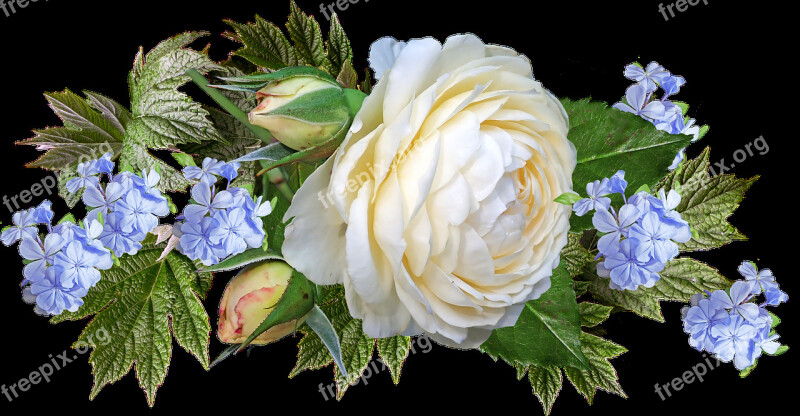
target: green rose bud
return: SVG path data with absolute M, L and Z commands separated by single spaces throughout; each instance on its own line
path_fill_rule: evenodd
M 326 157 L 335 149 L 344 137 L 365 96 L 361 91 L 344 88 L 330 75 L 316 68 L 303 66 L 285 68 L 274 72 L 234 78 L 222 78 L 229 85 L 214 85 L 215 88 L 255 93 L 259 105 L 248 114 L 249 123 L 268 130 L 270 134 L 288 148 L 298 151 L 317 149 L 313 154 L 314 157 Z
M 289 148 L 296 150 L 304 150 L 325 143 L 349 123 L 349 116 L 343 90 L 339 85 L 311 77 L 299 76 L 271 83 L 258 91 L 259 105 L 249 113 L 249 119 L 252 124 L 265 128 L 278 140 Z
M 248 266 L 230 281 L 224 292 L 220 305 L 219 312 L 218 337 L 222 343 L 237 344 L 244 343 L 271 315 L 275 314 L 274 324 L 250 342 L 257 345 L 264 345 L 278 340 L 294 332 L 299 325 L 303 323 L 307 314 L 313 306 L 313 298 L 307 289 L 305 278 L 297 275 L 291 267 L 282 261 L 269 261 Z M 289 289 L 290 283 L 294 283 L 293 290 Z M 299 283 L 292 280 L 300 279 Z

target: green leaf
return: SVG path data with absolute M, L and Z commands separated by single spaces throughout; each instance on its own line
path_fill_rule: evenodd
M 681 169 L 671 172 L 658 186 L 666 192 L 680 188 L 681 201 L 676 209 L 681 215 L 683 219 L 689 222 L 696 233 L 689 242 L 679 246 L 682 252 L 714 249 L 734 241 L 741 241 L 747 238 L 727 221 L 742 201 L 745 193 L 758 178 L 742 179 L 727 174 L 715 176 L 710 175 L 710 151 L 707 147 L 700 156 L 695 159 L 685 162 Z
M 334 14 L 331 19 L 331 25 L 328 39 L 327 56 L 331 65 L 332 75 L 342 73 L 346 65 L 355 74 L 352 68 L 353 51 L 349 40 L 337 16 Z M 346 88 L 354 88 L 353 86 L 347 85 Z
M 688 145 L 692 137 L 687 135 L 672 135 L 658 130 L 650 123 L 635 115 L 611 108 L 601 102 L 592 102 L 587 99 L 575 101 L 563 98 L 562 103 L 569 116 L 570 122 L 569 138 L 577 148 L 578 161 L 573 177 L 573 183 L 576 188 L 580 188 L 592 181 L 611 176 L 619 169 L 625 170 L 630 189 L 636 189 L 645 184 L 653 186 L 664 176 L 678 151 Z M 579 217 L 572 216 L 572 232 L 578 232 L 593 228 L 590 216 Z
M 409 354 L 411 337 L 398 335 L 393 337 L 377 339 L 377 347 L 380 358 L 389 369 L 392 379 L 395 384 L 399 383 L 402 367 Z
M 289 156 L 296 152 L 279 142 L 275 142 L 235 159 L 236 162 L 250 162 L 263 160 L 273 162 L 278 161 L 288 156 Z
M 576 202 L 582 199 L 581 196 L 573 192 L 567 192 L 554 199 L 554 203 L 555 202 L 566 205 L 572 205 Z
M 172 157 L 183 167 L 192 166 L 197 166 L 192 156 L 185 153 L 179 152 L 171 153 Z
M 130 111 L 125 107 L 112 99 L 97 93 L 89 91 L 84 91 L 90 106 L 101 113 L 104 119 L 124 135 L 126 129 L 132 117 Z
M 581 326 L 588 327 L 593 327 L 598 325 L 608 319 L 613 308 L 610 306 L 606 306 L 588 302 L 583 302 L 578 305 L 579 307 L 581 319 Z
M 292 0 L 290 4 L 291 11 L 287 25 L 288 32 L 294 44 L 294 48 L 299 58 L 310 65 L 330 71 L 330 62 L 326 56 L 324 48 L 324 43 L 320 27 L 316 20 L 299 9 L 294 0 Z
M 116 158 L 121 151 L 123 138 L 125 131 L 117 128 L 115 124 L 106 119 L 102 113 L 91 106 L 89 101 L 68 90 L 58 93 L 50 93 L 45 95 L 52 109 L 64 123 L 64 127 L 52 127 L 34 131 L 35 137 L 18 142 L 20 144 L 35 146 L 38 150 L 45 150 L 44 154 L 35 161 L 27 164 L 28 167 L 36 167 L 59 171 L 67 171 L 71 168 L 75 168 L 79 163 L 99 158 L 106 152 L 112 153 L 112 158 Z
M 209 319 L 197 294 L 193 289 L 196 276 L 194 264 L 186 257 L 173 251 L 163 261 L 157 261 L 165 245 L 153 245 L 154 237 L 150 236 L 136 255 L 121 257 L 119 265 L 102 273 L 102 278 L 84 299 L 84 305 L 75 313 L 68 313 L 52 318 L 53 322 L 81 319 L 95 315 L 78 340 L 84 341 L 95 347 L 88 360 L 92 363 L 95 382 L 91 395 L 92 400 L 108 383 L 114 383 L 134 368 L 140 385 L 144 390 L 150 407 L 154 404 L 157 388 L 163 384 L 171 360 L 173 335 L 177 343 L 197 358 L 204 368 L 209 368 L 208 350 L 210 329 Z M 90 335 L 107 330 L 109 343 L 101 344 L 93 343 Z
M 229 20 L 225 22 L 233 28 L 235 33 L 225 32 L 226 37 L 245 46 L 233 53 L 260 67 L 275 70 L 290 66 L 295 66 L 303 64 L 281 30 L 274 24 L 256 15 L 254 23 L 242 24 Z
M 375 346 L 375 340 L 363 333 L 361 320 L 352 318 L 344 298 L 340 297 L 336 301 L 320 306 L 322 310 L 332 323 L 339 337 L 342 353 L 342 360 L 348 374 L 346 379 L 336 366 L 334 371 L 337 388 L 337 399 L 341 399 L 349 386 L 359 379 L 370 362 Z M 305 370 L 321 368 L 333 362 L 330 354 L 317 335 L 308 329 L 305 323 L 300 329 L 305 335 L 298 344 L 299 348 L 297 364 L 291 372 L 289 377 L 293 377 Z
M 564 368 L 565 375 L 591 406 L 597 389 L 618 395 L 623 398 L 627 397 L 619 384 L 618 377 L 616 371 L 608 361 L 628 351 L 624 347 L 599 337 L 582 332 L 580 338 L 584 355 L 588 358 L 588 369 L 583 370 L 569 367 Z
M 559 367 L 551 366 L 544 367 L 532 366 L 528 369 L 528 379 L 532 387 L 533 393 L 539 400 L 543 408 L 545 415 L 549 415 L 552 409 L 552 407 L 562 388 L 563 382 L 562 370 Z
M 201 32 L 187 32 L 162 42 L 145 55 L 140 51 L 136 58 L 129 80 L 132 119 L 129 123 L 120 161 L 120 165 L 128 165 L 137 172 L 143 169 L 160 169 L 161 180 L 157 187 L 163 191 L 182 191 L 191 184 L 175 169 L 149 154 L 148 149 L 169 149 L 178 145 L 208 141 L 224 141 L 215 129 L 206 111 L 201 104 L 193 101 L 177 89 L 191 80 L 186 71 L 193 68 L 202 73 L 222 69 L 204 53 L 187 48 L 188 44 L 205 35 Z
M 585 266 L 591 259 L 591 255 L 589 251 L 582 246 L 580 242 L 582 235 L 569 233 L 568 236 L 568 241 L 561 253 L 561 258 L 564 263 L 567 270 L 572 277 L 578 276 L 582 273 Z
M 533 365 L 545 366 L 549 365 L 564 366 L 568 365 L 583 368 L 587 365 L 586 357 L 582 354 L 579 337 L 580 331 L 580 316 L 575 294 L 572 288 L 572 280 L 563 264 L 555 269 L 551 278 L 551 287 L 538 299 L 530 301 L 526 304 L 516 324 L 512 327 L 496 329 L 485 343 L 479 348 L 496 360 L 498 356 L 510 364 Z
M 284 260 L 280 254 L 270 250 L 265 250 L 261 248 L 253 248 L 236 255 L 230 257 L 214 265 L 200 269 L 199 272 L 220 272 L 236 270 L 253 263 L 269 260 Z
M 677 258 L 667 263 L 664 270 L 659 273 L 661 277 L 652 288 L 641 287 L 634 291 L 622 291 L 609 288 L 609 279 L 598 277 L 595 273 L 586 271 L 583 276 L 590 279 L 589 291 L 594 299 L 607 306 L 615 306 L 653 320 L 664 323 L 660 305 L 661 300 L 688 302 L 692 295 L 708 290 L 712 291 L 729 288 L 731 283 L 715 269 L 700 261 L 689 258 Z
M 347 372 L 342 360 L 341 346 L 337 334 L 330 321 L 318 306 L 314 305 L 311 311 L 308 315 L 305 321 L 319 338 L 328 350 L 341 373 L 347 376 Z
M 59 172 L 57 176 L 58 182 L 58 194 L 65 202 L 69 208 L 74 208 L 81 199 L 84 191 L 83 189 L 79 189 L 77 192 L 73 193 L 68 190 L 66 186 L 70 179 L 77 177 L 77 167 L 70 167 Z

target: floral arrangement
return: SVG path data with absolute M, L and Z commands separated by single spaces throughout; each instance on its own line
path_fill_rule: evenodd
M 414 336 L 425 336 L 446 347 L 479 350 L 514 367 L 549 413 L 566 379 L 591 403 L 598 389 L 625 397 L 610 360 L 627 351 L 599 327 L 612 313 L 628 311 L 663 323 L 660 301 L 684 302 L 682 318 L 691 348 L 708 352 L 749 375 L 763 354 L 778 355 L 786 351 L 774 330 L 780 319 L 766 309 L 788 301 L 771 272 L 745 260 L 739 268 L 744 280 L 733 282 L 688 254 L 745 239 L 727 220 L 755 180 L 709 173 L 709 150 L 687 161 L 682 150 L 708 132 L 687 115 L 689 105 L 672 99 L 687 82 L 656 63 L 627 65 L 623 74 L 633 82 L 619 104 L 557 98 L 533 77 L 530 61 L 510 48 L 488 44 L 472 35 L 454 35 L 442 43 L 432 38 L 376 40 L 369 52 L 370 67 L 362 77 L 355 71 L 350 41 L 334 15 L 327 38 L 316 21 L 292 3 L 287 36 L 275 25 L 257 16 L 253 23 L 228 22 L 232 29 L 224 35 L 242 45 L 221 63 L 188 46 L 207 34 L 185 32 L 137 54 L 129 78 L 130 106 L 88 90 L 83 97 L 68 90 L 45 95 L 64 125 L 34 131 L 35 137 L 20 142 L 45 152 L 29 166 L 58 172 L 60 197 L 76 212 L 57 219 L 50 200 L 16 213 L 1 235 L 4 245 L 17 244 L 23 261 L 22 299 L 54 323 L 92 318 L 79 340 L 92 345 L 93 397 L 134 368 L 150 406 L 166 376 L 173 338 L 207 370 L 235 353 L 300 333 L 297 363 L 291 374 L 332 366 L 339 399 L 362 375 L 376 352 L 397 384 Z M 202 302 L 212 282 L 237 269 L 218 304 L 217 339 L 228 346 L 213 362 L 208 354 L 213 322 Z M 200 104 L 178 89 L 193 81 L 216 105 Z M 100 345 L 86 335 L 105 327 L 110 341 Z M 172 198 L 189 200 L 181 210 Z

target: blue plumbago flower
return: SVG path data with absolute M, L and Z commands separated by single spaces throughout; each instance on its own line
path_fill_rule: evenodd
M 663 79 L 660 83 L 661 88 L 664 92 L 664 99 L 670 96 L 675 95 L 679 92 L 681 87 L 686 84 L 686 80 L 681 76 L 670 75 Z
M 101 276 L 99 271 L 95 267 L 98 263 L 98 256 L 86 250 L 81 242 L 77 241 L 73 241 L 66 245 L 64 249 L 56 255 L 53 264 L 60 267 L 65 278 L 74 280 L 74 283 L 82 288 L 87 289 L 95 285 L 100 280 Z
M 243 252 L 247 249 L 248 245 L 245 239 L 254 233 L 247 223 L 246 213 L 244 209 L 240 208 L 234 208 L 228 211 L 226 210 L 219 210 L 213 217 L 217 221 L 220 232 L 217 236 L 221 238 L 213 244 L 220 246 L 225 254 L 221 256 L 222 258 Z
M 770 305 L 770 292 L 763 293 L 766 301 L 759 306 L 749 301 L 762 292 L 756 283 L 757 291 L 752 292 L 751 288 L 758 277 L 757 269 L 753 263 L 745 261 L 740 266 L 744 276 L 752 279 L 735 281 L 728 292 L 720 289 L 712 293 L 698 294 L 692 297 L 689 307 L 683 307 L 682 314 L 685 332 L 690 334 L 689 344 L 699 350 L 705 350 L 713 354 L 723 361 L 733 361 L 736 368 L 741 370 L 753 366 L 762 353 L 775 354 L 780 347 L 777 334 L 772 331 L 773 316 L 766 310 L 765 306 L 776 306 L 779 302 Z M 771 273 L 765 273 L 762 277 L 767 284 L 767 291 L 776 291 L 786 295 L 778 289 Z
M 169 205 L 166 198 L 162 194 L 156 187 L 160 180 L 160 175 L 154 170 L 143 170 L 141 177 L 132 175 L 134 186 L 141 192 L 142 197 L 154 204 L 152 214 L 161 217 L 165 216 L 169 214 Z
M 628 236 L 628 228 L 639 220 L 640 214 L 635 205 L 625 204 L 621 208 L 618 216 L 611 207 L 611 213 L 605 210 L 599 210 L 595 212 L 592 220 L 595 227 L 600 233 L 608 233 L 599 239 L 597 245 L 600 252 L 603 256 L 607 257 L 615 255 L 619 251 L 620 243 L 620 239 Z
M 33 218 L 36 223 L 41 224 L 50 225 L 54 216 L 54 212 L 52 210 L 52 204 L 49 200 L 45 200 L 40 203 L 40 205 L 33 209 Z
M 688 308 L 683 311 L 684 330 L 690 337 L 689 342 L 691 346 L 699 351 L 705 350 L 713 353 L 713 348 L 716 340 L 711 334 L 710 330 L 714 326 L 728 321 L 730 315 L 724 310 L 715 308 L 708 299 L 703 298 L 696 302 L 696 304 Z
M 678 133 L 673 133 L 676 120 L 683 120 L 682 109 L 677 105 L 669 101 L 662 101 L 665 109 L 663 116 L 657 119 L 652 120 L 653 123 L 658 130 L 667 132 L 671 134 L 676 134 Z
M 30 289 L 31 295 L 35 296 L 36 304 L 44 313 L 54 315 L 59 315 L 65 310 L 75 312 L 83 303 L 82 299 L 88 292 L 88 288 L 78 285 L 60 266 L 52 266 L 47 269 L 44 277 L 40 280 L 31 284 Z
M 638 258 L 643 261 L 648 261 L 651 257 L 662 263 L 665 263 L 677 256 L 680 253 L 677 245 L 672 239 L 675 232 L 675 228 L 667 224 L 660 219 L 658 214 L 654 212 L 646 213 L 640 222 L 633 225 L 630 230 L 630 238 L 637 240 L 635 252 Z
M 733 360 L 736 368 L 742 370 L 754 364 L 749 359 L 752 354 L 748 354 L 753 338 L 757 336 L 757 331 L 755 327 L 744 320 L 741 316 L 735 314 L 730 316 L 726 322 L 712 326 L 711 333 L 716 339 L 713 349 L 715 354 L 720 360 L 728 362 Z
M 104 227 L 98 238 L 102 242 L 104 246 L 110 249 L 114 252 L 115 256 L 120 257 L 124 254 L 135 255 L 142 247 L 140 242 L 144 240 L 147 234 L 134 229 L 133 231 L 125 231 L 125 225 L 126 221 L 122 213 L 112 212 L 105 220 Z
M 659 214 L 662 221 L 673 228 L 672 240 L 679 243 L 687 243 L 691 238 L 691 229 L 690 225 L 675 209 L 679 206 L 681 199 L 680 195 L 674 189 L 669 191 L 669 193 L 665 193 L 664 189 L 660 189 L 658 194 L 660 203 L 655 205 L 653 210 Z
M 103 215 L 103 217 L 107 216 L 109 212 L 114 210 L 114 205 L 125 196 L 128 191 L 120 183 L 114 182 L 110 182 L 103 191 L 99 185 L 94 187 L 87 187 L 83 194 L 82 199 L 85 206 L 93 208 L 86 217 L 94 219 L 98 218 L 98 213 Z
M 179 244 L 183 253 L 193 260 L 200 260 L 204 265 L 209 266 L 218 263 L 220 259 L 219 255 L 223 251 L 215 244 L 225 238 L 225 233 L 219 226 L 217 220 L 211 217 L 203 217 L 200 222 L 188 222 L 181 225 L 180 229 L 181 235 Z
M 74 223 L 69 221 L 66 221 L 53 227 L 53 232 L 58 234 L 66 241 L 81 240 L 85 240 L 87 237 L 85 228 L 82 228 Z
M 107 270 L 111 268 L 113 264 L 113 259 L 110 250 L 103 245 L 99 238 L 103 231 L 104 227 L 98 220 L 86 219 L 84 221 L 85 237 L 79 240 L 84 243 L 86 250 L 95 256 L 96 263 L 94 267 L 101 270 Z
M 220 176 L 228 180 L 229 185 L 238 175 L 238 171 L 241 167 L 241 164 L 237 162 L 230 162 L 224 164 L 220 171 Z
M 764 291 L 765 299 L 765 305 L 772 306 L 777 306 L 781 303 L 784 303 L 788 301 L 788 295 L 777 287 L 772 287 Z
M 201 218 L 210 213 L 212 215 L 219 210 L 231 207 L 233 203 L 233 197 L 229 191 L 221 191 L 214 195 L 211 187 L 205 183 L 202 182 L 192 187 L 191 193 L 194 203 L 186 206 L 184 210 L 184 215 L 188 222 L 199 222 Z
M 665 68 L 656 62 L 652 62 L 644 68 L 636 64 L 631 64 L 625 67 L 624 75 L 627 78 L 638 83 L 644 83 L 648 92 L 656 91 L 657 87 L 657 84 L 662 84 L 670 75 L 670 73 L 664 69 Z
M 636 255 L 635 250 L 635 246 L 630 239 L 625 239 L 620 244 L 619 252 L 612 256 L 606 257 L 604 261 L 597 264 L 598 277 L 610 277 L 611 281 L 610 286 L 617 290 L 636 290 L 639 286 L 652 287 L 661 277 L 657 274 L 664 269 L 664 264 L 652 259 L 647 262 L 640 261 Z
M 94 166 L 94 170 L 98 173 L 104 173 L 110 176 L 113 172 L 115 164 L 112 160 L 112 153 L 105 153 L 100 159 L 96 160 Z
M 24 267 L 23 272 L 23 276 L 30 281 L 36 281 L 40 280 L 44 277 L 47 266 L 52 265 L 56 254 L 62 249 L 66 242 L 59 234 L 49 234 L 45 239 L 43 245 L 38 239 L 29 239 L 23 240 L 19 247 L 20 255 L 31 262 Z
M 623 102 L 618 102 L 612 106 L 619 110 L 637 115 L 649 120 L 658 120 L 663 118 L 666 110 L 665 106 L 661 101 L 655 100 L 648 101 L 648 92 L 646 86 L 641 83 L 637 83 L 628 88 L 625 96 L 627 103 Z
M 12 215 L 12 221 L 13 225 L 4 230 L 0 236 L 0 239 L 4 245 L 9 246 L 20 240 L 33 239 L 37 237 L 38 231 L 34 217 L 34 213 L 32 209 L 19 211 Z
M 749 261 L 743 261 L 738 268 L 738 272 L 743 276 L 750 286 L 750 294 L 759 294 L 774 288 L 777 289 L 778 285 L 770 269 L 763 269 L 759 272 L 754 262 Z
M 156 208 L 154 203 L 144 198 L 138 189 L 133 189 L 128 192 L 123 200 L 118 201 L 115 205 L 115 213 L 119 213 L 123 222 L 123 231 L 129 233 L 136 232 L 146 234 L 153 230 L 158 224 L 159 220 L 157 216 L 152 213 Z
M 736 281 L 730 289 L 730 293 L 720 290 L 713 292 L 710 299 L 715 308 L 725 309 L 730 311 L 731 315 L 740 315 L 748 321 L 753 322 L 759 317 L 759 308 L 756 304 L 747 302 L 750 300 L 750 284 L 742 281 Z
M 96 169 L 95 161 L 90 161 L 88 162 L 84 162 L 78 165 L 77 170 L 78 177 L 70 179 L 67 183 L 66 188 L 71 193 L 75 193 L 79 190 L 84 188 L 97 186 L 99 183 L 98 171 Z
M 609 181 L 607 178 L 602 180 L 597 180 L 586 185 L 586 190 L 588 197 L 577 201 L 573 206 L 573 210 L 577 216 L 582 216 L 592 210 L 609 210 L 611 199 L 605 196 L 611 193 L 609 186 Z
M 628 183 L 624 178 L 625 176 L 625 171 L 619 170 L 610 178 L 608 183 L 610 192 L 613 193 L 618 193 L 625 197 L 625 193 Z
M 211 158 L 205 158 L 201 166 L 203 167 L 192 166 L 188 166 L 183 169 L 184 176 L 188 179 L 195 179 L 210 186 L 217 182 L 217 176 L 222 176 L 222 169 L 225 163 Z

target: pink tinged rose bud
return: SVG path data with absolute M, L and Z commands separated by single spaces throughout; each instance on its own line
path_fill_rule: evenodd
M 284 294 L 292 276 L 293 269 L 284 262 L 276 261 L 252 265 L 245 268 L 235 277 L 230 281 L 224 293 L 220 304 L 219 315 L 218 337 L 222 343 L 235 344 L 243 343 L 270 314 Z M 251 344 L 262 345 L 276 341 L 294 332 L 297 327 L 304 322 L 305 317 L 276 325 L 257 337 Z
M 270 83 L 256 93 L 260 104 L 249 113 L 249 121 L 253 124 L 267 129 L 275 138 L 288 147 L 297 150 L 304 150 L 324 143 L 336 135 L 350 120 L 343 89 L 339 85 L 311 76 L 297 76 Z

